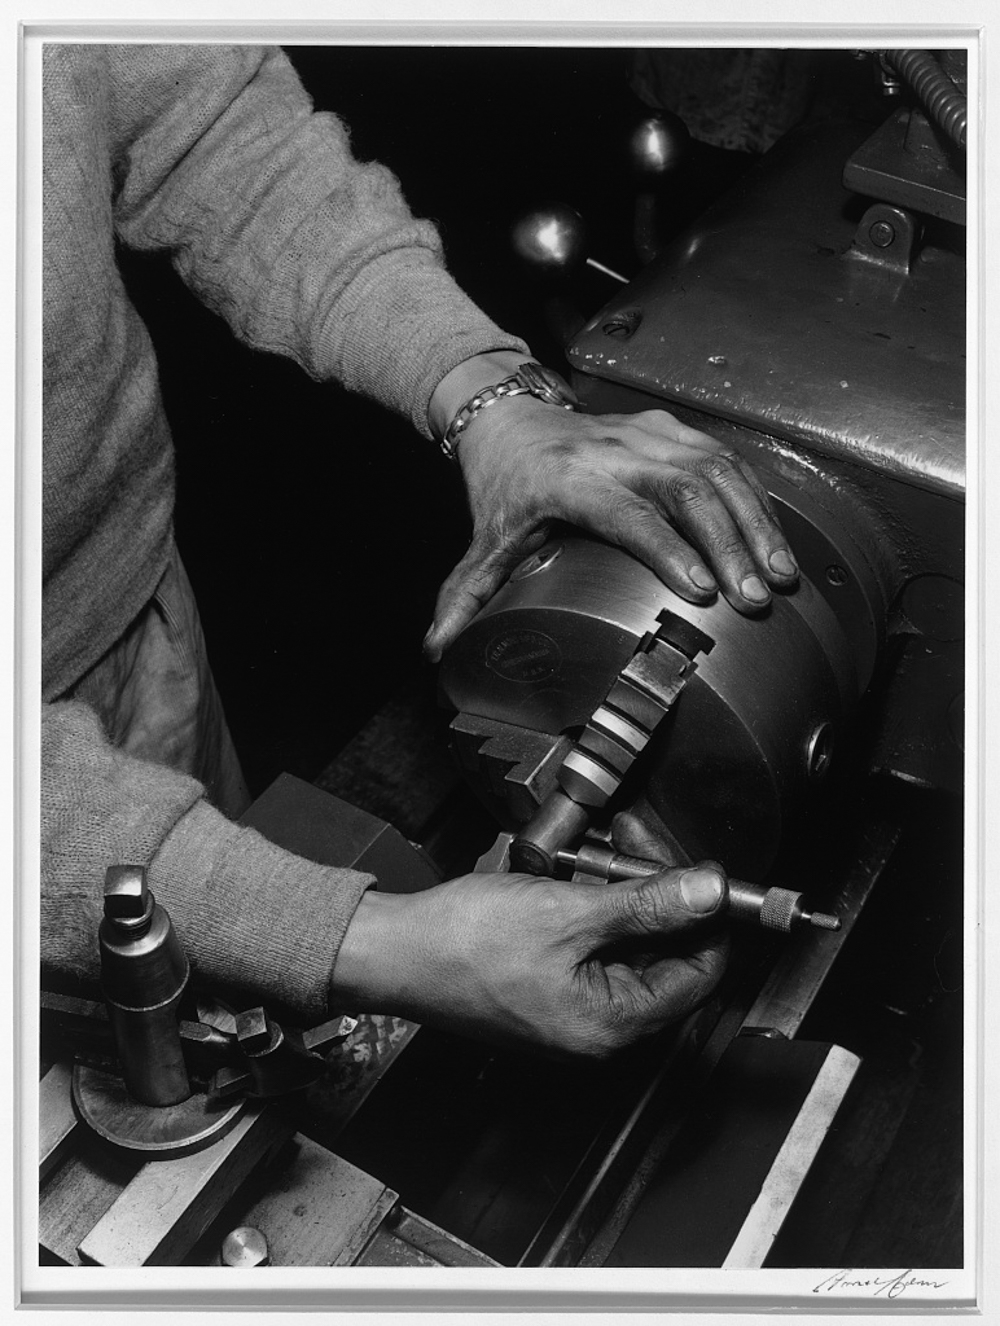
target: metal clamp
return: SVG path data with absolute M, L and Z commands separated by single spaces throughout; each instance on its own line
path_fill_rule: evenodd
M 511 843 L 510 858 L 513 868 L 537 875 L 553 875 L 559 852 L 587 829 L 592 814 L 606 805 L 697 668 L 696 654 L 710 652 L 715 642 L 696 627 L 665 609 L 659 616 L 659 629 L 643 638 L 632 657 L 613 682 L 604 701 L 597 707 L 556 774 L 558 785 Z

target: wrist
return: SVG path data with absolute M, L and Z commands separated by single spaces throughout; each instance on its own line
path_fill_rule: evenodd
M 501 379 L 479 386 L 459 409 L 445 429 L 440 441 L 442 452 L 451 459 L 457 459 L 459 443 L 471 426 L 475 426 L 483 415 L 493 413 L 500 404 L 510 409 L 509 402 L 529 399 L 572 411 L 579 408 L 579 399 L 560 375 L 529 359 L 518 364 Z M 440 404 L 446 403 L 460 386 L 466 388 L 478 378 L 481 370 L 498 367 L 494 362 L 486 365 L 469 365 L 466 373 L 454 378 L 442 395 Z
M 442 379 L 431 396 L 428 412 L 428 421 L 435 438 L 441 440 L 455 416 L 477 392 L 498 382 L 515 373 L 532 356 L 517 351 L 499 350 L 475 356 L 458 364 Z
M 370 889 L 362 896 L 341 942 L 334 964 L 330 985 L 330 1003 L 332 1007 L 348 1008 L 353 1012 L 398 1012 L 403 982 L 401 978 L 407 960 L 402 941 L 409 930 L 407 919 L 411 898 L 405 894 L 386 894 Z

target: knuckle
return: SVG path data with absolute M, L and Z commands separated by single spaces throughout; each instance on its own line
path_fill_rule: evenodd
M 701 474 L 716 487 L 729 488 L 742 481 L 742 475 L 733 459 L 724 453 L 709 454 L 699 467 Z
M 703 478 L 685 471 L 679 470 L 669 476 L 664 483 L 664 489 L 667 497 L 673 505 L 682 510 L 700 507 L 705 504 L 709 496 L 709 485 Z
M 636 417 L 644 423 L 648 423 L 654 427 L 661 426 L 666 423 L 673 424 L 675 421 L 674 416 L 667 411 L 661 408 L 654 408 L 637 413 Z
M 560 1035 L 561 1048 L 564 1052 L 581 1059 L 608 1059 L 625 1043 L 622 1030 L 610 1008 L 600 1008 L 593 1006 L 564 1026 Z
M 761 536 L 777 535 L 778 528 L 768 506 L 753 489 L 748 488 L 738 494 L 739 500 L 735 500 L 735 494 L 729 503 L 730 513 L 742 531 Z
M 559 882 L 542 878 L 532 878 L 531 882 L 523 886 L 526 898 L 530 904 L 535 924 L 544 929 L 564 929 L 566 920 L 566 892 Z
M 757 505 L 744 515 L 744 523 L 755 533 L 779 536 L 780 531 L 769 510 L 764 505 Z
M 648 521 L 650 512 L 646 504 L 627 489 L 618 489 L 606 494 L 604 509 L 608 527 L 619 537 L 626 534 L 638 524 L 644 524 Z
M 633 1027 L 635 1019 L 634 1010 L 626 1006 L 619 1000 L 612 1000 L 604 1012 L 604 1016 L 590 1029 L 587 1047 L 588 1056 L 601 1060 L 606 1060 L 612 1057 L 633 1040 L 635 1035 Z
M 727 456 L 734 464 L 739 464 L 740 457 L 717 438 L 712 438 L 712 435 L 701 431 L 697 428 L 691 428 L 684 435 L 684 439 L 709 452 L 713 455 Z
M 627 886 L 617 895 L 616 902 L 621 920 L 631 928 L 637 925 L 647 931 L 659 931 L 667 928 L 669 911 L 661 887 L 646 881 L 638 885 Z
M 733 524 L 727 521 L 721 529 L 713 530 L 711 554 L 725 562 L 743 559 L 748 562 L 750 554 L 744 538 L 739 529 Z
M 583 447 L 583 439 L 575 436 L 568 436 L 562 432 L 548 436 L 540 446 L 540 450 L 542 461 L 549 469 L 556 470 L 563 465 L 577 456 Z
M 641 998 L 629 991 L 621 993 L 612 1001 L 602 1043 L 606 1046 L 608 1054 L 613 1054 L 643 1038 L 651 1028 L 651 1010 Z

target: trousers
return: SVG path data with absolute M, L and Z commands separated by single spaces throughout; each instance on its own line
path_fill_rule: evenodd
M 207 798 L 227 817 L 237 820 L 251 801 L 210 667 L 194 593 L 175 545 L 166 569 L 152 597 L 114 646 L 60 698 L 85 701 L 98 713 L 111 743 L 130 756 L 162 764 L 197 778 L 204 786 Z

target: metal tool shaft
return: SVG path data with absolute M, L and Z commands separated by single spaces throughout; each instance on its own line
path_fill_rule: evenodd
M 841 922 L 836 916 L 808 910 L 803 904 L 801 893 L 775 886 L 767 887 L 735 879 L 728 879 L 728 916 L 732 921 L 759 925 L 764 928 L 785 933 L 806 925 L 828 930 L 839 930 Z M 560 850 L 556 858 L 561 865 L 614 882 L 647 877 L 668 868 L 660 863 L 617 853 L 607 844 L 586 842 L 576 851 Z
M 156 902 L 147 885 L 145 867 L 135 865 L 109 867 L 105 880 L 104 918 L 99 929 L 102 987 L 124 1081 L 132 1099 L 150 1106 L 170 1106 L 184 1101 L 192 1094 L 182 1048 L 177 1010 L 188 980 L 189 966 L 166 911 Z

